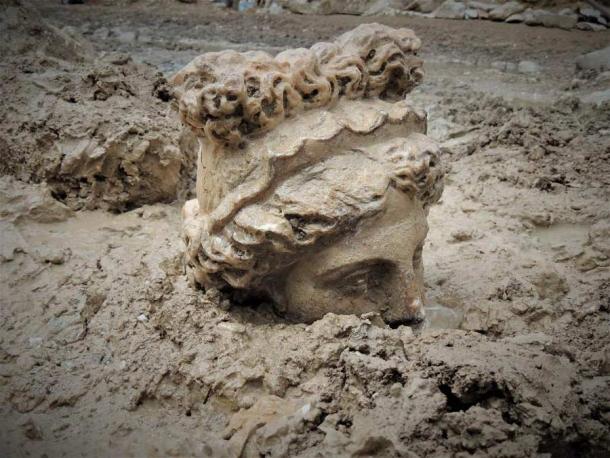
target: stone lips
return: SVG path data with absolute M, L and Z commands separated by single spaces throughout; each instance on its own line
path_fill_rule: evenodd
M 365 24 L 340 36 L 333 43 L 319 43 L 308 49 L 303 48 L 285 51 L 273 57 L 263 52 L 239 53 L 232 51 L 205 54 L 195 59 L 172 78 L 182 120 L 191 127 L 198 137 L 205 138 L 214 143 L 232 147 L 241 145 L 246 137 L 269 131 L 286 118 L 303 110 L 334 105 L 340 98 L 353 99 L 376 97 L 386 100 L 399 100 L 423 78 L 422 61 L 415 56 L 422 43 L 410 29 L 394 29 L 380 24 Z

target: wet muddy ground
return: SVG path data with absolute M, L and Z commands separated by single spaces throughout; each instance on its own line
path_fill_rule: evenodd
M 408 98 L 429 112 L 429 135 L 441 142 L 450 168 L 442 201 L 430 211 L 430 234 L 424 251 L 428 322 L 420 329 L 386 327 L 375 317 L 329 316 L 311 325 L 286 323 L 265 303 L 252 308 L 235 306 L 215 291 L 196 292 L 187 285 L 181 255 L 180 202 L 142 206 L 122 213 L 62 208 L 40 185 L 21 185 L 8 177 L 0 177 L 2 210 L 0 373 L 1 413 L 0 443 L 6 456 L 200 456 L 606 456 L 610 451 L 610 271 L 610 109 L 601 99 L 610 82 L 607 74 L 576 72 L 574 58 L 606 44 L 610 35 L 492 23 L 408 18 L 314 17 L 228 12 L 207 4 L 190 5 L 173 2 L 137 2 L 127 7 L 103 5 L 63 6 L 37 1 L 45 19 L 68 32 L 84 36 L 100 52 L 125 52 L 169 75 L 201 52 L 230 48 L 274 51 L 321 41 L 361 23 L 374 21 L 413 28 L 424 43 L 425 81 Z M 520 66 L 526 60 L 538 66 Z

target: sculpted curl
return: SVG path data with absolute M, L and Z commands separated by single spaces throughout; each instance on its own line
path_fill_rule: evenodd
M 420 60 L 415 56 L 421 42 L 411 30 L 392 28 L 377 24 L 366 24 L 342 35 L 333 43 L 318 43 L 310 49 L 297 49 L 285 51 L 273 57 L 263 52 L 240 53 L 232 51 L 205 54 L 197 58 L 172 78 L 179 104 L 178 109 L 183 121 L 192 128 L 197 135 L 216 143 L 232 146 L 239 145 L 247 135 L 269 131 L 286 118 L 302 110 L 334 105 L 340 98 L 355 99 L 366 97 L 378 97 L 384 100 L 399 100 L 419 82 L 423 75 Z

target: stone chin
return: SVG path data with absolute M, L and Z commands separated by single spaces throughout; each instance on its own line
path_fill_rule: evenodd
M 365 83 L 353 88 L 359 95 L 353 99 L 340 97 L 316 107 L 303 108 L 277 121 L 271 129 L 257 127 L 242 136 L 238 145 L 219 141 L 215 134 L 196 128 L 200 143 L 196 199 L 186 203 L 183 212 L 188 271 L 193 282 L 204 288 L 213 287 L 248 295 L 272 299 L 279 311 L 291 319 L 310 322 L 328 313 L 355 314 L 378 312 L 388 323 L 405 323 L 422 319 L 424 300 L 422 250 L 428 227 L 426 219 L 429 206 L 440 199 L 443 173 L 437 145 L 425 136 L 427 117 L 394 94 L 401 91 L 404 73 L 390 71 L 386 80 L 378 78 L 392 63 L 404 61 L 420 43 L 412 33 L 380 27 L 358 28 L 336 40 L 354 56 L 355 67 L 371 73 Z M 302 49 L 274 58 L 304 81 L 290 81 L 292 87 L 301 88 L 317 84 L 309 75 L 316 71 Z M 327 56 L 328 43 L 313 46 L 321 62 L 335 62 Z M 234 103 L 232 92 L 240 78 L 231 75 L 231 84 L 220 93 Z M 183 106 L 183 117 L 191 116 L 188 106 L 191 92 Z M 250 74 L 242 68 L 242 81 L 246 84 Z M 358 54 L 368 48 L 368 61 Z M 204 85 L 199 90 L 209 93 L 210 87 Z M 264 55 L 260 65 L 269 63 Z M 387 36 L 403 38 L 388 41 Z M 226 59 L 238 59 L 233 54 Z

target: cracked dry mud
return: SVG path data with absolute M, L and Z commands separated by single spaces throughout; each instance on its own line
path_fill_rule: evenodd
M 414 29 L 424 44 L 425 80 L 408 101 L 429 111 L 429 135 L 447 147 L 443 160 L 451 166 L 442 200 L 429 214 L 430 231 L 424 253 L 428 324 L 422 329 L 385 327 L 376 316 L 328 316 L 309 325 L 288 323 L 274 315 L 269 305 L 236 306 L 212 289 L 206 295 L 187 286 L 179 234 L 181 203 L 145 205 L 123 213 L 80 209 L 75 200 L 56 201 L 48 185 L 0 177 L 0 291 L 2 319 L 0 323 L 0 449 L 5 456 L 422 456 L 606 456 L 610 450 L 609 219 L 610 152 L 608 105 L 585 104 L 586 96 L 604 88 L 602 76 L 575 74 L 568 64 L 575 56 L 600 46 L 599 34 L 538 29 L 538 47 L 532 47 L 530 31 L 517 26 L 406 19 L 386 19 Z M 164 17 L 184 27 L 207 21 L 222 29 L 241 19 L 248 25 L 256 15 L 195 10 L 193 5 L 178 5 L 172 20 L 161 2 L 143 2 L 122 10 L 105 5 L 82 9 L 43 5 L 46 18 L 58 26 L 70 24 L 89 36 L 109 18 L 116 18 L 121 27 L 143 28 L 152 15 L 160 26 L 151 33 L 170 50 L 178 39 Z M 265 16 L 261 23 L 275 25 L 268 45 L 290 47 L 294 23 L 307 30 L 297 39 L 313 43 L 367 18 L 311 18 Z M 496 57 L 484 49 L 501 49 L 503 60 L 540 59 L 545 65 L 538 76 L 512 74 L 488 66 Z M 159 47 L 135 42 L 120 45 L 136 56 L 157 56 L 157 64 L 170 56 Z M 244 47 L 264 41 L 254 29 L 243 28 L 238 35 Z M 489 32 L 487 48 L 472 40 L 473 29 Z M 99 51 L 117 47 L 111 36 L 94 42 Z M 455 44 L 444 43 L 440 25 L 450 28 Z M 202 49 L 183 47 L 178 55 L 195 57 Z M 501 46 L 509 33 L 516 45 Z

